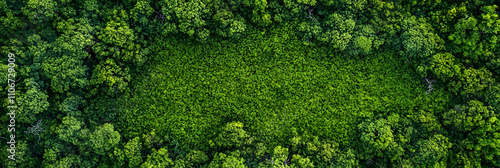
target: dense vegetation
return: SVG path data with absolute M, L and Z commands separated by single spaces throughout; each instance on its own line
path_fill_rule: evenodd
M 0 5 L 0 52 L 2 56 L 0 90 L 2 99 L 0 139 L 5 142 L 0 145 L 1 167 L 288 167 L 308 168 L 313 167 L 500 167 L 500 36 L 499 1 L 489 0 L 279 0 L 275 1 L 259 0 L 125 0 L 109 1 L 87 0 L 1 0 Z M 15 73 L 15 104 L 15 133 L 8 129 L 11 122 L 8 94 L 11 87 L 8 74 Z M 15 136 L 15 161 L 10 150 L 11 134 Z M 15 72 L 7 65 L 13 53 L 16 60 Z

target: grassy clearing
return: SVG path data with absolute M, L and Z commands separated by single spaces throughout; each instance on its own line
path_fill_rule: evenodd
M 153 129 L 161 135 L 166 135 L 187 145 L 189 149 L 209 150 L 209 140 L 216 136 L 223 125 L 232 121 L 242 121 L 245 125 L 245 130 L 258 137 L 270 147 L 283 144 L 296 134 L 317 136 L 346 145 L 352 140 L 351 136 L 360 120 L 364 118 L 372 118 L 379 114 L 398 113 L 402 115 L 410 114 L 417 110 L 430 110 L 437 112 L 444 110 L 449 96 L 441 90 L 436 90 L 430 95 L 425 94 L 425 86 L 408 66 L 390 53 L 385 53 L 359 58 L 349 58 L 334 52 L 329 47 L 305 46 L 284 28 L 271 32 L 257 32 L 238 43 L 226 41 L 201 44 L 183 40 L 167 39 L 161 44 L 157 56 L 150 60 L 149 71 L 139 75 L 144 77 L 140 80 L 134 80 L 132 98 L 127 103 L 129 110 L 122 113 L 125 118 L 119 122 L 122 135 L 128 138 L 147 133 Z

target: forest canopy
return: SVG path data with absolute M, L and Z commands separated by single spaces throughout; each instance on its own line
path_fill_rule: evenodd
M 118 0 L 114 1 L 78 0 L 1 0 L 0 5 L 0 94 L 1 98 L 0 133 L 0 167 L 141 167 L 148 168 L 291 167 L 295 168 L 338 167 L 500 167 L 500 1 L 496 0 L 185 0 Z

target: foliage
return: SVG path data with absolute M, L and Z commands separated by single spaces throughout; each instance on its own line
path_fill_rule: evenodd
M 35 24 L 39 24 L 50 20 L 57 15 L 57 11 L 58 11 L 57 7 L 58 5 L 56 1 L 50 0 L 29 0 L 26 5 L 21 9 L 23 13 L 30 21 L 31 22 Z
M 45 93 L 41 91 L 40 86 L 35 82 L 33 78 L 30 78 L 25 81 L 26 86 L 27 90 L 23 95 L 18 98 L 18 105 L 21 107 L 18 109 L 20 112 L 17 118 L 19 122 L 32 123 L 36 122 L 36 115 L 42 113 L 46 110 L 47 110 L 49 106 L 49 101 L 48 103 L 47 99 L 49 96 Z
M 114 129 L 113 125 L 107 123 L 103 125 L 98 127 L 94 132 L 90 133 L 89 138 L 90 136 L 90 143 L 91 143 L 95 153 L 101 155 L 105 155 L 111 149 L 120 142 L 120 134 L 116 131 L 114 131 Z
M 128 68 L 126 66 L 123 70 L 119 65 L 117 65 L 113 59 L 106 59 L 106 61 L 101 61 L 95 68 L 89 84 L 94 85 L 90 93 L 96 95 L 99 90 L 109 95 L 113 95 L 121 92 L 125 89 L 128 83 L 131 79 Z
M 215 143 L 219 146 L 225 147 L 228 148 L 234 147 L 238 148 L 242 146 L 243 145 L 247 145 L 252 143 L 252 138 L 242 129 L 244 125 L 240 122 L 233 122 L 228 124 L 222 129 L 222 131 L 217 138 L 216 142 Z
M 160 150 L 155 150 L 151 153 L 153 154 L 148 155 L 146 160 L 141 166 L 141 167 L 148 168 L 163 168 L 168 167 L 173 165 L 173 162 L 169 157 L 167 149 L 163 148 L 158 149 Z
M 436 51 L 441 49 L 444 42 L 437 34 L 433 33 L 432 27 L 422 19 L 417 19 L 413 16 L 402 21 L 402 26 L 403 32 L 401 36 L 401 44 L 403 50 L 399 52 L 403 58 L 409 61 L 416 61 L 418 65 L 423 63 L 425 64 L 429 59 Z
M 500 43 L 500 21 L 498 4 L 493 0 L 464 0 L 458 1 L 418 0 L 288 0 L 278 1 L 256 0 L 133 0 L 111 1 L 85 0 L 0 0 L 0 72 L 5 78 L 0 79 L 2 102 L 0 121 L 7 129 L 0 130 L 0 138 L 10 144 L 0 146 L 1 167 L 265 167 L 500 167 L 500 125 L 499 121 L 500 99 Z
M 244 163 L 244 159 L 239 157 L 240 155 L 241 154 L 237 151 L 233 151 L 235 152 L 229 152 L 229 154 L 221 153 L 219 153 L 215 155 L 213 160 L 212 161 L 208 166 L 210 168 L 242 168 L 247 167 L 242 163 Z
M 400 145 L 396 143 L 393 132 L 390 126 L 388 125 L 387 120 L 383 119 L 377 119 L 379 120 L 364 122 L 357 126 L 361 133 L 361 142 L 367 145 L 363 148 L 365 149 L 364 153 L 364 157 L 368 158 L 375 157 L 389 157 L 390 159 L 394 159 L 401 156 L 404 151 Z
M 471 154 L 479 159 L 483 159 L 490 161 L 494 164 L 498 164 L 498 162 L 493 158 L 498 157 L 499 146 L 495 143 L 499 141 L 498 134 L 500 130 L 500 122 L 497 118 L 498 114 L 493 111 L 490 106 L 485 106 L 482 102 L 475 100 L 471 100 L 466 105 L 458 106 L 448 112 L 443 114 L 444 124 L 452 126 L 455 129 L 463 134 L 465 138 L 462 139 L 460 145 L 460 149 L 469 151 L 460 151 L 466 153 L 473 151 Z
M 413 163 L 420 165 L 433 166 L 439 161 L 439 160 L 444 161 L 447 156 L 449 148 L 451 148 L 453 144 L 449 142 L 447 137 L 442 136 L 444 135 L 437 134 L 427 140 L 418 141 L 416 145 L 417 146 L 419 147 L 417 151 L 416 150 L 417 154 Z

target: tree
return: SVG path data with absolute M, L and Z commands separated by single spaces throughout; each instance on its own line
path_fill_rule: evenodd
M 191 150 L 187 155 L 178 157 L 178 158 L 175 162 L 175 163 L 173 167 L 179 168 L 177 167 L 198 167 L 209 166 L 206 164 L 209 160 L 210 161 L 208 157 L 204 152 L 196 150 Z
M 226 148 L 230 148 L 234 147 L 238 148 L 244 145 L 248 145 L 252 143 L 253 139 L 244 129 L 243 131 L 243 123 L 239 122 L 232 122 L 227 124 L 223 127 L 222 131 L 218 136 L 215 142 L 218 146 Z
M 494 164 L 500 164 L 493 158 L 499 157 L 500 153 L 500 147 L 498 143 L 500 139 L 498 135 L 500 131 L 500 120 L 498 120 L 498 115 L 489 106 L 485 106 L 482 102 L 475 100 L 470 100 L 467 105 L 463 105 L 457 106 L 453 109 L 443 114 L 444 122 L 445 125 L 452 126 L 452 128 L 461 132 L 463 137 L 466 137 L 459 143 L 458 149 L 461 149 L 460 153 L 464 156 L 476 157 L 476 159 L 481 158 L 491 162 Z
M 478 128 L 484 126 L 486 120 L 491 117 L 495 117 L 494 111 L 491 111 L 491 107 L 485 106 L 482 102 L 475 100 L 470 100 L 467 105 L 458 105 L 453 109 L 443 114 L 444 122 L 442 122 L 446 125 L 451 125 L 455 127 L 459 130 L 464 132 L 473 131 L 479 131 Z
M 315 167 L 312 161 L 308 158 L 304 158 L 299 155 L 295 154 L 292 156 L 291 163 L 291 167 L 304 168 L 313 168 Z
M 345 50 L 353 37 L 356 24 L 356 22 L 354 19 L 348 18 L 338 13 L 335 13 L 328 16 L 327 21 L 324 22 L 325 26 L 330 28 L 325 31 L 318 40 L 329 43 L 333 46 L 333 48 L 337 49 L 341 51 Z
M 373 49 L 371 48 L 378 49 L 384 42 L 384 40 L 379 38 L 376 34 L 377 34 L 376 29 L 371 25 L 357 25 L 354 33 L 356 37 L 352 44 L 350 46 L 348 52 L 349 53 L 353 55 L 360 55 L 369 54 Z
M 169 155 L 167 149 L 163 148 L 157 149 L 159 150 L 151 149 L 154 151 L 149 155 L 148 155 L 146 160 L 141 166 L 141 168 L 165 168 L 170 167 L 174 165 L 174 162 L 169 157 Z
M 154 9 L 150 6 L 149 2 L 145 0 L 141 0 L 143 1 L 137 1 L 136 5 L 131 9 L 130 13 L 131 17 L 134 21 L 138 22 L 143 25 L 147 25 L 149 21 L 148 17 L 152 15 L 154 13 Z
M 456 78 L 457 77 L 461 76 L 463 65 L 455 59 L 455 57 L 449 53 L 438 53 L 433 56 L 430 68 L 431 72 L 439 79 L 440 79 L 445 82 Z
M 434 115 L 432 111 L 420 110 L 419 110 L 408 116 L 414 122 L 413 126 L 411 126 L 401 127 L 406 130 L 407 130 L 408 134 L 404 137 L 408 138 L 405 142 L 409 142 L 411 140 L 409 137 L 415 136 L 411 134 L 415 133 L 418 133 L 419 137 L 431 137 L 437 133 L 443 131 L 442 126 L 438 117 Z M 415 127 L 416 129 L 413 128 Z
M 430 25 L 421 19 L 418 20 L 414 17 L 410 17 L 403 20 L 402 25 L 403 32 L 401 36 L 402 51 L 400 51 L 400 55 L 405 59 L 409 61 L 415 61 L 415 65 L 422 66 L 421 64 L 427 65 L 430 60 L 430 57 L 439 50 L 442 49 L 444 41 L 436 34 L 433 33 L 433 30 Z
M 21 20 L 23 18 L 21 17 L 16 17 L 15 14 L 16 12 L 10 9 L 8 5 L 7 6 L 7 1 L 3 1 L 1 2 L 0 3 L 0 35 L 3 37 L 16 31 L 16 30 L 20 30 L 24 28 L 27 24 Z M 0 42 L 2 41 L 1 39 Z
M 368 1 L 366 0 L 349 0 L 331 1 L 327 1 L 327 4 L 337 4 L 352 10 L 360 10 L 364 9 L 367 5 Z
M 246 168 L 245 164 L 244 166 L 245 159 L 241 158 L 240 157 L 240 152 L 238 151 L 233 151 L 235 152 L 230 152 L 227 154 L 223 153 L 219 153 L 215 154 L 214 158 L 210 164 L 207 166 L 210 168 Z
M 129 165 L 129 167 L 136 167 L 142 163 L 143 161 L 141 152 L 142 148 L 142 144 L 139 137 L 137 137 L 133 139 L 129 141 L 128 141 L 124 147 L 123 153 L 126 158 L 127 158 Z
M 376 29 L 372 25 L 364 24 L 359 24 L 357 20 L 351 16 L 348 12 L 342 14 L 337 12 L 327 16 L 327 20 L 323 23 L 322 27 L 316 26 L 317 23 L 312 23 L 308 26 L 304 22 L 299 25 L 299 31 L 302 31 L 306 33 L 304 37 L 307 39 L 313 37 L 320 41 L 331 45 L 335 49 L 346 52 L 348 54 L 358 56 L 356 55 L 361 55 L 368 54 L 373 48 L 378 49 L 380 45 L 381 45 L 385 42 L 376 36 Z
M 355 43 L 356 48 L 359 48 L 360 50 L 360 52 L 365 53 L 365 54 L 370 52 L 371 47 L 372 45 L 372 41 L 366 37 L 364 36 L 360 36 L 356 38 Z
M 90 80 L 90 83 L 92 87 L 91 92 L 92 95 L 96 95 L 100 90 L 108 95 L 114 95 L 123 91 L 124 91 L 130 80 L 131 82 L 131 77 L 129 73 L 129 69 L 127 68 L 122 69 L 119 65 L 117 65 L 113 59 L 108 59 L 101 61 L 94 69 L 94 71 Z
M 71 95 L 65 98 L 59 106 L 59 109 L 61 112 L 70 116 L 79 117 L 81 117 L 81 109 L 86 102 L 81 96 L 73 94 L 71 94 Z
M 216 30 L 217 34 L 223 37 L 230 37 L 235 38 L 237 39 L 241 37 L 245 31 L 247 26 L 246 27 L 245 21 L 242 17 L 238 16 L 234 16 L 232 12 L 230 11 L 217 11 L 217 12 L 213 17 L 214 20 L 219 24 Z
M 413 158 L 413 163 L 415 164 L 427 166 L 433 166 L 440 161 L 441 161 L 445 160 L 448 154 L 449 149 L 452 147 L 452 143 L 449 142 L 447 137 L 444 136 L 440 134 L 437 134 L 432 137 L 431 137 L 427 140 L 422 140 L 418 141 L 416 145 L 418 148 L 416 152 L 416 157 Z
M 274 167 L 288 167 L 289 163 L 290 165 L 290 161 L 288 158 L 289 152 L 287 148 L 284 148 L 280 146 L 276 146 L 273 151 L 272 157 L 271 158 L 266 160 L 266 163 L 269 165 L 273 165 L 271 166 Z
M 332 163 L 331 162 L 335 159 L 334 158 L 338 156 L 339 152 L 338 148 L 338 144 L 334 143 L 333 145 L 325 142 L 323 142 L 319 147 L 318 152 L 319 153 L 315 154 L 318 161 L 318 162 L 321 161 L 324 163 L 326 163 L 326 165 L 322 165 L 318 163 L 316 164 L 319 166 L 325 166 Z M 307 146 L 311 146 L 313 145 L 309 145 Z
M 22 12 L 32 23 L 37 24 L 47 21 L 51 20 L 55 17 L 57 16 L 57 12 L 58 10 L 57 6 L 57 2 L 52 0 L 29 0 L 26 4 L 21 10 Z
M 55 148 L 51 149 L 44 149 L 43 159 L 43 163 L 46 167 L 47 166 L 56 162 L 58 157 L 59 151 L 60 153 L 59 149 Z
M 89 13 L 91 13 L 95 11 L 99 10 L 99 2 L 96 0 L 80 0 L 79 3 L 82 4 L 82 9 Z
M 193 150 L 187 154 L 186 157 L 185 156 L 187 162 L 188 162 L 195 166 L 193 167 L 198 167 L 203 165 L 209 161 L 209 159 L 207 155 L 204 152 L 196 150 Z
M 118 20 L 111 20 L 106 23 L 106 27 L 100 29 L 97 33 L 98 39 L 102 41 L 91 47 L 100 59 L 104 60 L 108 58 L 115 58 L 119 60 L 127 61 L 140 60 L 142 59 L 139 53 L 141 49 L 140 45 L 133 43 L 136 38 L 133 31 L 126 20 L 128 20 L 128 16 L 124 10 L 114 10 L 113 12 L 114 16 L 118 18 Z
M 253 8 L 251 12 L 251 20 L 255 23 L 256 23 L 260 26 L 267 26 L 271 24 L 272 22 L 271 18 L 271 14 L 267 10 L 268 6 L 268 2 L 265 0 L 243 0 L 243 2 L 244 6 Z
M 93 30 L 86 19 L 68 19 L 67 21 L 58 23 L 57 26 L 58 31 L 62 33 L 55 41 L 52 46 L 52 50 L 48 57 L 47 56 L 41 65 L 46 77 L 50 79 L 51 90 L 57 93 L 62 93 L 70 90 L 71 89 L 83 89 L 88 85 L 87 72 L 88 67 L 84 64 L 84 60 L 90 56 L 84 49 L 93 44 L 93 38 L 91 34 Z
M 494 111 L 500 111 L 500 85 L 496 84 L 492 85 L 494 86 L 489 87 L 488 91 L 486 91 L 485 98 L 485 103 L 486 103 L 492 107 Z
M 62 168 L 71 167 L 77 165 L 79 165 L 80 161 L 80 157 L 73 154 L 72 154 L 58 160 L 53 164 L 52 165 L 48 165 L 48 167 Z
M 40 87 L 40 89 L 46 89 L 46 81 L 42 80 L 44 72 L 43 74 L 42 64 L 47 57 L 52 53 L 50 49 L 52 45 L 46 41 L 42 40 L 41 36 L 35 34 L 27 37 L 27 42 L 28 46 L 26 54 L 20 55 L 21 59 L 20 62 L 24 65 L 26 65 L 24 70 L 21 70 L 21 74 L 31 77 Z
M 71 89 L 79 89 L 83 88 L 88 84 L 88 80 L 85 78 L 86 74 L 87 66 L 83 65 L 83 61 L 64 55 L 66 56 L 60 57 L 48 57 L 42 65 L 42 67 L 45 73 L 50 80 L 50 84 L 52 91 L 58 93 L 62 93 L 70 90 Z
M 500 36 L 498 36 L 500 31 L 500 20 L 498 14 L 495 10 L 499 8 L 495 5 L 491 6 L 485 6 L 481 8 L 482 14 L 479 20 L 472 16 L 461 19 L 455 24 L 454 28 L 454 32 L 448 38 L 455 44 L 452 49 L 453 52 L 461 54 L 463 56 L 465 63 L 471 64 L 469 63 L 479 64 L 483 61 L 490 62 L 490 60 L 495 60 L 499 58 L 493 53 L 498 50 L 497 44 L 500 40 Z
M 142 139 L 143 145 L 145 149 L 159 148 L 163 144 L 166 139 L 165 139 L 162 137 L 158 136 L 158 135 L 155 131 L 157 130 L 153 129 L 149 134 L 143 134 Z
M 353 150 L 349 149 L 348 150 L 339 154 L 335 159 L 335 163 L 331 166 L 335 168 L 348 167 L 358 167 L 358 160 L 357 160 Z
M 210 32 L 205 28 L 207 24 L 205 17 L 210 11 L 210 9 L 206 7 L 205 3 L 199 0 L 190 1 L 186 2 L 183 0 L 170 0 L 166 1 L 162 1 L 160 4 L 162 7 L 162 14 L 165 15 L 166 20 L 170 22 L 169 24 L 177 25 L 178 30 L 182 33 L 186 34 L 191 37 L 197 37 L 198 40 L 202 41 L 206 41 Z M 167 34 L 175 31 L 169 31 L 171 32 L 166 32 Z
M 139 137 L 136 137 L 130 140 L 125 144 L 123 149 L 121 148 L 115 147 L 113 153 L 109 155 L 113 160 L 117 161 L 117 165 L 121 167 L 127 165 L 130 167 L 136 167 L 140 166 L 143 162 L 143 158 L 142 151 L 143 150 L 142 143 Z M 150 158 L 149 162 L 144 165 L 145 166 L 150 166 L 150 163 L 157 161 L 161 161 L 162 160 L 161 156 L 166 156 L 163 154 L 159 156 L 161 158 Z M 155 156 L 155 155 L 151 155 L 151 157 Z M 154 153 L 154 149 L 152 152 Z M 158 156 L 157 152 L 156 156 Z
M 358 125 L 358 128 L 361 134 L 360 140 L 363 145 L 361 144 L 363 153 L 362 158 L 367 159 L 374 157 L 380 157 L 384 158 L 385 157 L 389 159 L 393 160 L 403 155 L 404 150 L 401 145 L 396 143 L 392 128 L 388 124 L 387 119 L 378 119 L 376 120 L 371 120 L 365 121 Z
M 29 157 L 34 154 L 33 149 L 34 148 L 30 148 L 31 145 L 27 141 L 16 139 L 15 156 L 15 160 L 8 159 L 8 155 L 12 155 L 11 154 L 6 148 L 2 148 L 3 151 L 7 151 L 0 155 L 3 157 L 0 159 L 2 162 L 2 167 L 14 168 L 21 167 L 32 167 L 30 166 L 35 165 L 39 162 L 38 161 L 35 157 Z M 9 145 L 5 145 L 6 147 Z
M 476 69 L 472 68 L 468 68 L 468 69 L 463 70 L 458 80 L 452 81 L 449 83 L 451 86 L 452 91 L 456 94 L 473 94 L 478 93 L 488 88 L 494 81 L 492 77 L 492 73 L 490 72 L 485 68 Z
M 96 130 L 90 134 L 89 139 L 90 137 L 90 143 L 95 153 L 100 155 L 104 155 L 109 151 L 115 147 L 120 141 L 121 136 L 120 135 L 117 131 L 114 131 L 114 126 L 108 123 L 106 123 L 96 128 Z
M 319 23 L 306 22 L 302 22 L 297 25 L 297 31 L 298 31 L 302 33 L 302 40 L 303 40 L 305 44 L 310 45 L 308 44 L 313 44 L 313 40 L 319 39 L 323 30 L 319 24 Z M 329 41 L 329 39 L 327 38 L 323 38 L 319 41 L 323 40 L 324 41 Z
M 84 122 L 83 122 L 78 119 L 71 116 L 66 116 L 62 119 L 62 123 L 58 127 L 56 130 L 58 137 L 61 140 L 77 146 L 81 146 L 86 144 L 88 142 L 84 141 L 88 136 L 89 132 L 89 130 L 87 129 L 81 127 L 84 127 Z
M 44 112 L 44 111 L 48 109 L 49 105 L 48 98 L 49 96 L 40 89 L 39 85 L 35 82 L 33 78 L 29 78 L 24 81 L 27 89 L 25 93 L 20 95 L 17 101 L 18 102 L 19 110 L 18 108 L 19 113 L 17 119 L 21 122 L 28 123 L 32 123 L 36 121 L 36 115 Z

